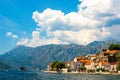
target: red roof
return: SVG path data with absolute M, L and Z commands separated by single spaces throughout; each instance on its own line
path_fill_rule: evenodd
M 65 63 L 66 65 L 71 63 L 72 62 L 67 62 Z
M 118 51 L 116 50 L 110 50 L 109 52 L 110 54 L 114 54 Z
M 91 63 L 88 59 L 85 64 L 88 65 L 92 64 Z
M 79 62 L 83 63 L 87 61 L 85 60 L 79 60 L 78 62 Z
M 118 50 L 111 50 L 104 53 L 105 54 L 113 54 L 117 53 Z
M 102 62 L 102 64 L 104 67 L 107 63 L 108 62 Z

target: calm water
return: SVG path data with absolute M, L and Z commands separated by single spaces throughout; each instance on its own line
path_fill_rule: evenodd
M 7 71 L 9 72 L 4 71 L 0 71 L 0 80 L 120 80 L 120 76 L 110 75 L 88 75 L 74 74 L 54 74 L 39 72 L 31 72 L 17 71 Z

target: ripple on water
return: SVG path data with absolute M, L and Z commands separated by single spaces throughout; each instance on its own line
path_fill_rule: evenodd
M 88 75 L 80 74 L 54 74 L 39 72 L 26 72 L 22 71 L 24 72 L 16 71 L 10 71 L 6 72 L 4 71 L 0 71 L 0 80 L 120 80 L 120 76 L 114 75 L 90 75 L 86 74 Z

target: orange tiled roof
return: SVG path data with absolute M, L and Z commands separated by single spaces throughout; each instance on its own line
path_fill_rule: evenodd
M 71 63 L 72 62 L 67 62 L 65 63 L 66 65 Z
M 89 65 L 92 63 L 89 61 L 90 60 L 86 61 L 86 63 L 84 64 Z
M 111 50 L 107 52 L 104 53 L 107 54 L 114 54 L 118 51 L 116 50 Z
M 102 62 L 102 64 L 104 67 L 107 63 L 108 62 Z
M 87 61 L 85 60 L 80 60 L 77 62 L 82 62 L 83 63 Z
M 78 60 L 76 61 L 83 62 L 87 59 L 83 58 L 79 58 L 80 59 L 76 59 Z
M 112 54 L 116 53 L 118 51 L 116 50 L 110 50 L 109 53 Z

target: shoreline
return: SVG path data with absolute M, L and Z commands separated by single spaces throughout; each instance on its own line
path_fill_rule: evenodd
M 104 72 L 100 72 L 92 73 L 80 72 L 62 72 L 60 73 L 67 74 L 84 74 L 88 75 L 86 74 L 91 75 L 120 75 L 120 73 L 116 73 Z M 58 74 L 58 72 L 56 71 L 44 71 L 45 73 Z

